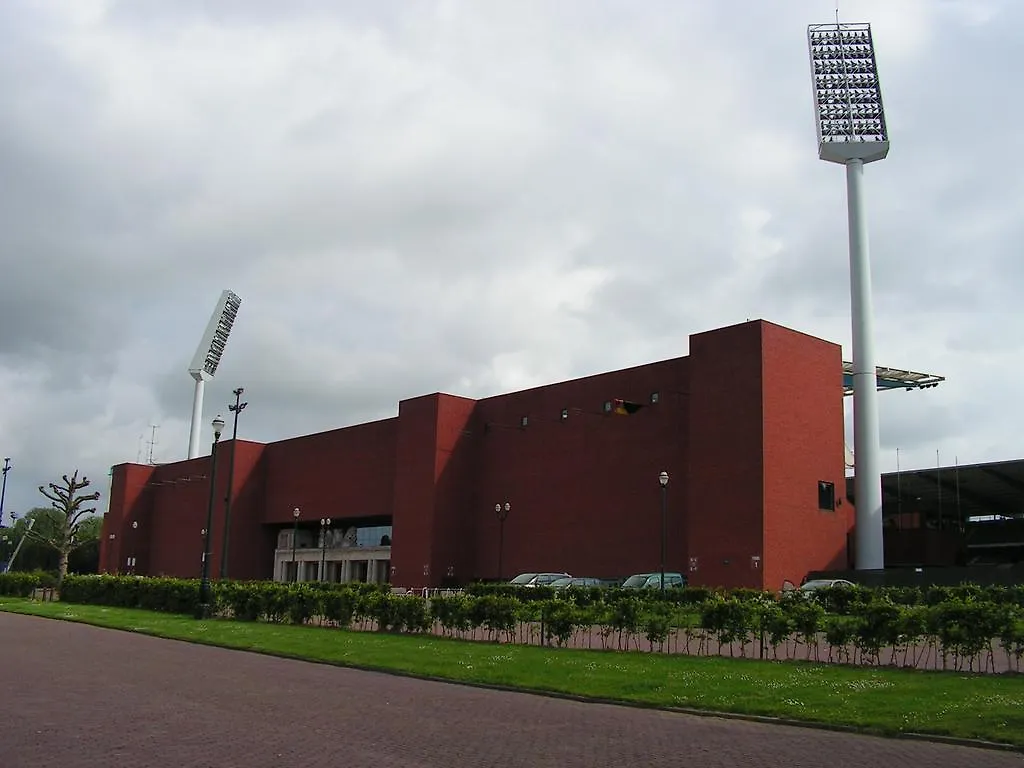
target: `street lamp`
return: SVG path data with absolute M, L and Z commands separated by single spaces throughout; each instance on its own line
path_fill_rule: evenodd
M 212 422 L 214 438 L 211 448 L 210 490 L 209 496 L 206 525 L 204 531 L 204 545 L 200 591 L 200 603 L 197 610 L 197 619 L 209 618 L 211 609 L 211 588 L 209 576 L 209 564 L 211 553 L 211 544 L 216 477 L 217 444 L 222 433 L 225 423 L 219 414 Z
M 320 520 L 321 530 L 321 554 L 320 581 L 325 581 L 325 558 L 327 538 L 327 534 L 330 528 L 332 522 L 330 518 L 323 518 Z
M 660 589 L 663 594 L 665 588 L 665 571 L 666 549 L 667 506 L 667 489 L 669 481 L 669 476 L 666 471 L 662 471 L 658 478 L 661 489 L 661 538 L 660 571 Z
M 110 533 L 108 536 L 108 571 L 112 573 L 116 571 L 116 565 L 118 561 L 114 549 L 114 542 L 116 539 L 116 533 Z
M 2 471 L 2 486 L 0 486 L 0 527 L 3 527 L 4 520 L 3 513 L 4 500 L 5 496 L 7 475 L 11 468 L 11 459 L 7 456 L 4 460 Z
M 502 579 L 503 540 L 504 536 L 504 524 L 512 507 L 508 501 L 503 504 L 499 503 L 495 504 L 494 509 L 499 522 L 499 540 L 498 563 L 498 581 Z
M 293 510 L 292 514 L 294 521 L 292 543 L 292 561 L 294 573 L 294 581 L 298 581 L 298 571 L 296 559 L 297 531 L 299 519 L 302 511 L 296 506 Z
M 235 456 L 237 449 L 238 418 L 240 413 L 247 406 L 247 402 L 240 402 L 240 398 L 245 389 L 240 387 L 232 391 L 236 398 L 235 404 L 229 405 L 229 409 L 234 415 L 231 453 L 227 489 L 225 500 L 224 529 L 222 544 L 222 553 L 220 567 L 220 579 L 227 579 L 231 507 L 233 488 L 233 478 L 235 466 Z
M 201 541 L 205 542 L 207 531 L 205 527 L 200 530 Z M 205 552 L 201 554 L 201 571 L 202 569 L 202 563 L 206 560 Z

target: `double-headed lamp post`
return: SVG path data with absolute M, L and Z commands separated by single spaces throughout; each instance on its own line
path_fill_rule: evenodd
M 504 528 L 505 521 L 509 514 L 511 507 L 510 503 L 506 501 L 504 504 L 499 503 L 495 504 L 494 509 L 499 522 L 499 540 L 498 563 L 498 578 L 499 582 L 503 578 L 502 571 Z
M 293 581 L 298 582 L 298 570 L 296 558 L 297 532 L 299 519 L 301 515 L 301 511 L 299 507 L 294 507 L 292 514 L 294 522 L 293 525 L 292 550 L 292 562 L 294 573 Z
M 229 410 L 234 414 L 231 452 L 228 473 L 228 481 L 225 499 L 224 526 L 220 567 L 220 579 L 226 579 L 228 575 L 228 563 L 231 511 L 236 451 L 237 447 L 238 417 L 248 403 L 240 400 L 245 388 L 240 387 L 233 390 L 236 400 L 234 404 L 229 405 Z
M 11 468 L 11 460 L 8 456 L 3 459 L 2 476 L 2 485 L 0 485 L 0 527 L 3 527 L 4 521 L 3 511 L 6 486 L 7 475 Z
M 214 438 L 211 448 L 210 489 L 208 503 L 207 518 L 203 536 L 204 546 L 200 592 L 200 602 L 197 612 L 197 618 L 209 618 L 211 611 L 211 588 L 209 572 L 211 555 L 211 546 L 213 515 L 216 489 L 217 444 L 225 426 L 224 420 L 218 414 L 212 422 Z
M 321 543 L 321 548 L 320 581 L 325 581 L 325 559 L 327 540 L 327 536 L 332 522 L 330 518 L 321 518 L 320 523 L 321 529 L 320 533 Z
M 666 550 L 667 526 L 667 489 L 669 481 L 669 476 L 666 471 L 662 471 L 659 475 L 658 479 L 661 490 L 661 535 L 660 558 L 660 589 L 663 593 L 665 589 L 665 572 Z

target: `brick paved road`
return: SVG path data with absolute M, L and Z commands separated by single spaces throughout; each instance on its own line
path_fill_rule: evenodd
M 428 682 L 205 647 L 50 620 L 0 613 L 0 767 L 5 768 L 153 768 L 315 768 L 319 766 L 401 768 L 500 766 L 504 768 L 678 767 L 721 768 L 728 766 L 849 768 L 901 764 L 910 768 L 970 768 L 1024 766 L 1023 755 L 917 742 L 879 739 L 837 733 L 574 702 Z

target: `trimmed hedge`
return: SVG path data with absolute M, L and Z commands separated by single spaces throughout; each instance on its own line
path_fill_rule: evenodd
M 29 597 L 34 590 L 43 586 L 42 574 L 38 572 L 13 572 L 0 574 L 0 596 Z
M 1013 668 L 1019 670 L 1024 652 L 1024 592 L 1019 588 L 968 586 L 930 589 L 839 587 L 808 594 L 797 591 L 774 594 L 747 589 L 730 591 L 690 588 L 661 591 L 594 588 L 562 591 L 506 585 L 474 585 L 463 592 L 424 597 L 392 594 L 389 585 L 218 581 L 211 584 L 215 612 L 241 620 L 304 624 L 315 619 L 341 627 L 396 632 L 428 632 L 436 629 L 448 636 L 482 635 L 490 640 L 568 644 L 577 632 L 598 633 L 602 647 L 637 648 L 642 637 L 661 650 L 681 629 L 688 649 L 695 638 L 698 653 L 722 652 L 725 647 L 744 653 L 752 642 L 763 657 L 777 657 L 781 645 L 803 646 L 806 657 L 821 660 L 825 650 L 829 661 L 860 661 L 918 666 L 929 649 L 955 669 L 993 666 L 994 649 L 1001 646 Z M 199 602 L 199 580 L 118 576 L 71 576 L 66 577 L 60 593 L 62 601 L 194 614 Z M 0 575 L 0 594 L 28 595 L 39 584 L 37 574 Z

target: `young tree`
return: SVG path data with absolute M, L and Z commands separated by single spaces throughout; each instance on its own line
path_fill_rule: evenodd
M 84 474 L 79 481 L 77 469 L 70 478 L 64 474 L 62 484 L 50 483 L 48 489 L 39 485 L 39 492 L 52 502 L 52 510 L 48 510 L 55 524 L 48 530 L 43 530 L 38 533 L 34 530 L 29 536 L 56 550 L 58 557 L 58 583 L 67 575 L 69 557 L 72 551 L 88 543 L 89 539 L 84 534 L 91 528 L 87 524 L 88 516 L 96 511 L 95 507 L 86 507 L 86 503 L 100 499 L 100 492 L 85 494 L 79 493 L 92 484 Z

